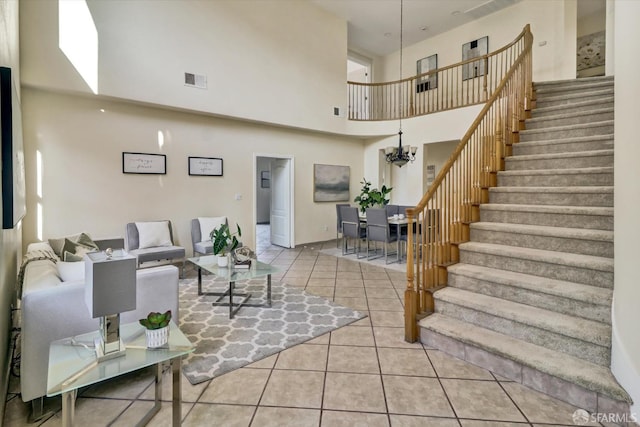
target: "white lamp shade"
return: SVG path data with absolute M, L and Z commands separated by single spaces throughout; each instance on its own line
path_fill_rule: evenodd
M 395 149 L 394 147 L 389 146 L 385 148 L 385 154 L 388 155 L 393 153 Z
M 411 154 L 414 155 L 416 154 L 418 147 L 416 146 L 411 146 Z
M 103 252 L 88 253 L 85 257 L 85 302 L 93 318 L 112 315 L 136 309 L 136 258 L 127 254 L 123 251 L 118 251 L 110 258 Z

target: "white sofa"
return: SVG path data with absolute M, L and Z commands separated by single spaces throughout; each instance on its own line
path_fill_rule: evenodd
M 34 260 L 27 264 L 23 276 L 21 306 L 22 327 L 21 332 L 21 393 L 23 402 L 33 401 L 34 416 L 37 418 L 38 407 L 42 405 L 41 397 L 46 396 L 49 350 L 49 346 L 52 341 L 92 331 L 98 329 L 99 320 L 91 318 L 85 303 L 84 290 L 84 279 L 63 281 L 60 277 L 58 268 L 55 263 L 49 260 Z M 127 323 L 136 321 L 152 311 L 162 312 L 171 309 L 174 319 L 178 320 L 178 270 L 175 266 L 167 265 L 137 271 L 137 310 L 121 313 L 121 323 Z M 29 245 L 27 252 L 52 249 L 47 243 L 36 243 Z

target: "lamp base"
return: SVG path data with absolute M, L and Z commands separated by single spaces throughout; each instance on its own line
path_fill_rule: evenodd
M 113 314 L 115 315 L 104 316 L 101 318 L 100 325 L 100 336 L 95 340 L 96 356 L 98 361 L 108 360 L 117 357 L 124 356 L 126 349 L 122 340 L 120 337 L 120 329 L 119 331 L 120 321 L 119 314 Z
M 100 362 L 119 357 L 126 355 L 126 348 L 121 338 L 118 343 L 110 343 L 115 348 L 109 350 L 101 338 L 97 338 L 94 340 L 96 355 L 96 361 Z M 117 347 L 114 345 L 117 344 Z

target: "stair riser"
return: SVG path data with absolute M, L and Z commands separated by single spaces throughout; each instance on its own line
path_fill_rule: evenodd
M 613 273 L 611 272 L 591 269 L 560 264 L 552 264 L 547 262 L 529 259 L 509 257 L 502 256 L 486 253 L 469 251 L 462 248 L 460 250 L 460 262 L 470 264 L 527 274 L 560 280 L 564 280 L 579 283 L 611 289 L 613 288 Z
M 499 317 L 445 301 L 439 300 L 436 292 L 434 296 L 436 312 L 501 333 L 538 345 L 561 352 L 604 366 L 608 366 L 610 362 L 610 348 L 593 344 L 571 337 L 540 329 L 536 327 L 517 322 L 511 319 Z
M 614 108 L 613 96 L 608 100 L 603 99 L 602 102 L 598 101 L 590 103 L 565 104 L 551 110 L 537 109 L 532 111 L 532 118 L 552 117 L 558 114 L 586 112 L 596 109 L 607 108 Z
M 489 281 L 463 275 L 458 275 L 453 271 L 449 271 L 448 276 L 448 286 L 460 288 L 478 293 L 533 306 L 548 310 L 609 324 L 611 323 L 611 313 L 610 306 L 592 304 L 585 302 L 542 293 L 536 291 Z
M 597 167 L 612 167 L 614 161 L 613 154 L 593 156 L 569 157 L 565 157 L 541 159 L 524 159 L 516 157 L 507 158 L 505 164 L 505 170 L 539 170 L 562 169 Z
M 523 155 L 563 153 L 609 149 L 613 149 L 613 137 L 609 138 L 611 139 L 574 142 L 551 144 L 536 143 L 528 144 L 515 144 L 513 147 L 513 152 L 514 156 Z
M 535 186 L 540 187 L 557 187 L 580 186 L 612 186 L 614 183 L 613 173 L 596 173 L 574 174 L 560 174 L 550 175 L 546 174 L 516 175 L 505 175 L 498 173 L 498 186 L 519 187 Z
M 586 101 L 599 101 L 608 102 L 608 98 L 614 95 L 613 89 L 603 91 L 595 92 L 581 96 L 575 96 L 574 94 L 566 96 L 559 96 L 555 93 L 553 97 L 544 95 L 536 99 L 536 108 L 543 108 L 569 104 Z
M 563 126 L 591 123 L 608 120 L 613 120 L 614 116 L 613 111 L 603 113 L 586 113 L 573 117 L 558 118 L 550 117 L 542 119 L 528 120 L 526 123 L 526 129 L 541 129 L 550 127 Z
M 564 214 L 533 212 L 483 210 L 481 207 L 480 219 L 484 222 L 506 223 L 563 227 L 587 229 L 604 230 L 613 231 L 613 216 L 596 215 Z
M 553 130 L 526 130 L 520 132 L 520 141 L 525 142 L 547 140 L 553 140 L 565 138 L 581 137 L 599 135 L 606 135 L 613 134 L 614 130 L 613 124 L 605 124 L 607 125 L 595 126 L 589 126 L 566 129 L 561 128 Z
M 481 230 L 472 227 L 470 235 L 471 241 L 475 242 L 501 244 L 504 245 L 554 251 L 613 258 L 614 250 L 612 241 L 601 241 L 558 237 L 554 236 L 544 236 L 497 231 Z
M 582 206 L 609 207 L 613 207 L 613 194 L 608 192 L 589 194 L 557 193 L 549 193 L 541 192 L 537 193 L 525 192 L 504 192 L 490 191 L 490 203 L 511 204 L 544 205 L 571 206 Z

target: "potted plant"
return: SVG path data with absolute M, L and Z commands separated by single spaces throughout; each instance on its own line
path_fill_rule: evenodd
M 371 188 L 372 183 L 363 178 L 361 192 L 353 201 L 359 204 L 361 212 L 364 214 L 368 207 L 377 207 L 375 206 L 383 207 L 388 204 L 390 200 L 386 197 L 391 191 L 393 187 L 386 187 L 384 184 L 379 191 L 377 188 Z
M 231 233 L 229 226 L 225 223 L 214 229 L 210 234 L 210 238 L 212 239 L 213 247 L 213 253 L 218 256 L 218 265 L 221 267 L 226 267 L 229 261 L 228 256 L 229 253 L 239 246 L 240 243 L 237 237 L 241 237 L 241 228 L 236 223 L 236 231 Z
M 146 328 L 146 342 L 148 348 L 157 348 L 163 346 L 168 343 L 169 335 L 169 323 L 172 317 L 171 309 L 163 313 L 155 312 L 150 312 L 146 318 L 139 319 L 139 323 Z

